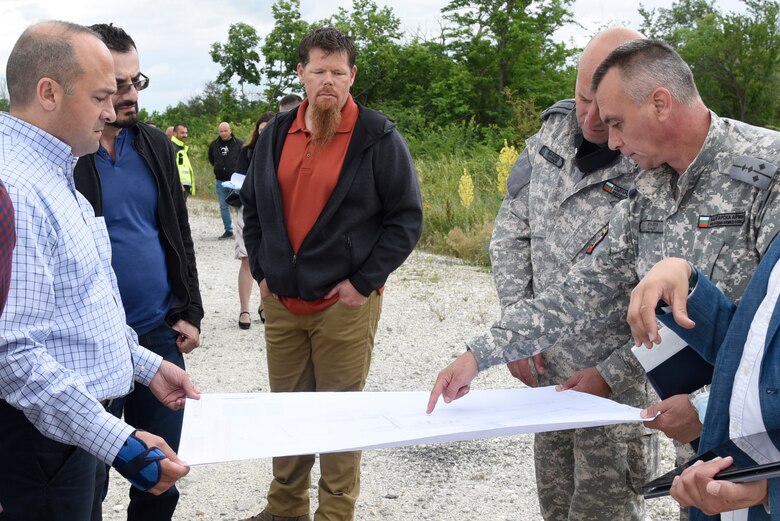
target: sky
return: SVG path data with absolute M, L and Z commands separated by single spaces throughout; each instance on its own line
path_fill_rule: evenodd
M 215 80 L 220 68 L 210 59 L 209 50 L 212 43 L 226 41 L 229 27 L 232 23 L 243 22 L 254 26 L 262 39 L 273 28 L 273 19 L 271 10 L 274 0 L 190 0 L 183 2 L 140 0 L 108 3 L 85 0 L 50 1 L 0 0 L 0 19 L 4 28 L 0 33 L 0 76 L 4 78 L 8 55 L 21 32 L 32 23 L 49 19 L 59 19 L 87 25 L 112 22 L 127 31 L 135 41 L 139 51 L 142 72 L 151 78 L 150 87 L 140 94 L 139 105 L 149 111 L 159 111 L 199 94 L 206 82 Z M 575 0 L 572 7 L 576 19 L 583 27 L 572 26 L 561 29 L 555 36 L 558 40 L 582 47 L 599 28 L 611 25 L 628 25 L 637 28 L 641 20 L 638 11 L 641 1 L 625 0 Z M 437 35 L 442 18 L 441 10 L 450 0 L 375 0 L 378 6 L 388 5 L 400 20 L 405 34 Z M 309 23 L 330 16 L 340 7 L 350 8 L 353 0 L 301 0 L 301 16 Z M 722 12 L 744 12 L 744 4 L 738 0 L 715 0 Z M 669 0 L 641 0 L 645 8 L 669 7 Z

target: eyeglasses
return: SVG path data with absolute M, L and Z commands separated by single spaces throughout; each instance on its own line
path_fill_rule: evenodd
M 140 92 L 145 89 L 149 86 L 150 79 L 142 73 L 139 73 L 139 79 L 133 82 L 121 85 L 117 85 L 116 91 L 115 95 L 123 95 L 129 92 L 131 87 L 134 87 L 136 91 Z

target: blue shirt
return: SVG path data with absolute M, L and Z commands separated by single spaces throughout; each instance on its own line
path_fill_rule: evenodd
M 133 428 L 106 412 L 98 401 L 126 395 L 132 388 L 134 378 L 147 386 L 159 368 L 161 358 L 138 345 L 135 334 L 125 323 L 125 317 L 111 264 L 110 242 L 103 220 L 95 217 L 91 206 L 75 189 L 72 173 L 74 158 L 68 145 L 38 128 L 4 113 L 0 113 L 0 177 L 5 183 L 15 210 L 17 243 L 13 255 L 13 269 L 8 300 L 0 322 L 0 397 L 23 412 L 39 431 L 60 442 L 78 446 L 108 463 L 112 462 Z
M 132 145 L 135 135 L 132 129 L 123 129 L 115 139 L 115 159 L 101 146 L 94 158 L 101 180 L 104 217 L 112 248 L 112 265 L 116 275 L 128 323 L 140 336 L 158 327 L 164 320 L 170 309 L 173 296 L 167 273 L 165 254 L 161 240 L 157 211 L 158 199 L 158 187 L 149 166 Z

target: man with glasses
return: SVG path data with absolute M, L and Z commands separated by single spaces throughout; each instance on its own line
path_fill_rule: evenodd
M 103 129 L 98 152 L 79 158 L 74 174 L 76 187 L 93 206 L 96 216 L 104 218 L 112 247 L 112 265 L 116 274 L 128 324 L 138 335 L 140 344 L 184 369 L 184 355 L 200 345 L 199 328 L 203 313 L 193 246 L 186 207 L 179 182 L 173 147 L 163 133 L 137 121 L 139 91 L 149 86 L 149 78 L 140 72 L 138 54 L 134 42 L 125 31 L 112 25 L 96 24 L 91 27 L 108 47 L 113 58 L 117 89 L 112 100 L 117 117 Z M 178 450 L 183 412 L 167 409 L 144 387 L 137 387 L 127 396 L 113 401 L 109 410 L 119 418 L 123 411 L 129 425 L 161 435 L 174 450 Z M 166 493 L 156 496 L 131 487 L 127 519 L 150 520 L 171 520 L 180 493 L 172 486 Z

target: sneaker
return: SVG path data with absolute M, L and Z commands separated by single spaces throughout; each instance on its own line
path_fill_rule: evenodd
M 234 237 L 234 236 L 233 232 L 229 231 L 225 231 L 218 239 L 222 240 L 223 239 L 228 239 Z

